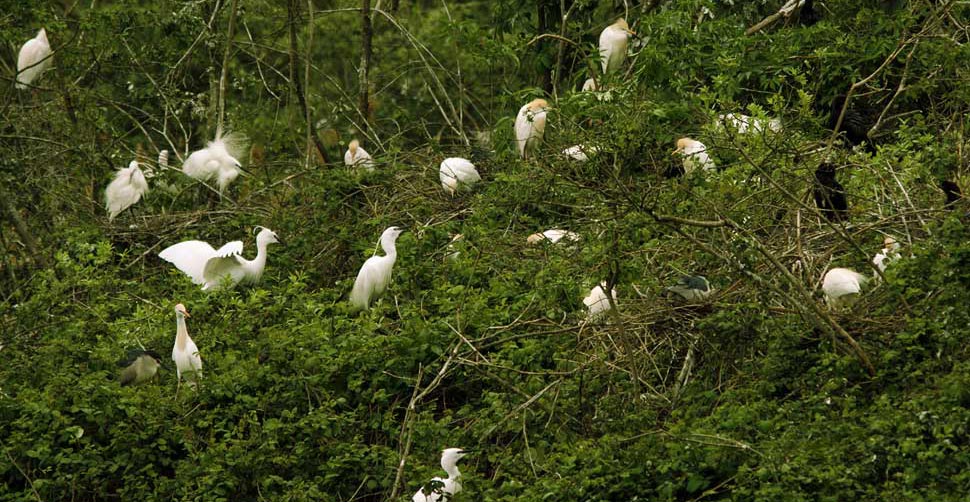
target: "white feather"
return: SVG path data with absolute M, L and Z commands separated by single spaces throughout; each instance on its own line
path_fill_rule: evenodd
M 113 219 L 124 210 L 138 202 L 144 193 L 148 192 L 148 185 L 144 175 L 138 165 L 137 161 L 131 161 L 129 167 L 118 170 L 113 180 L 105 190 L 105 199 L 106 209 L 109 213 L 109 221 Z
M 522 106 L 517 114 L 514 126 L 516 146 L 520 155 L 523 159 L 529 158 L 534 152 L 543 139 L 546 122 L 546 104 L 545 100 L 537 99 Z
M 245 140 L 243 135 L 227 135 L 208 142 L 207 147 L 193 152 L 184 162 L 182 168 L 183 173 L 195 179 L 202 181 L 215 181 L 218 185 L 219 192 L 223 192 L 239 175 L 241 171 L 241 163 L 237 159 L 241 152 L 245 150 Z
M 475 166 L 469 161 L 463 158 L 446 158 L 441 162 L 439 170 L 439 178 L 443 188 L 452 196 L 458 189 L 460 184 L 470 186 L 482 180 Z
M 823 292 L 829 305 L 833 307 L 852 304 L 861 292 L 863 286 L 867 280 L 867 277 L 850 269 L 842 268 L 832 268 L 824 275 L 822 286 Z
M 610 301 L 605 292 L 605 282 L 592 288 L 590 294 L 582 300 L 588 311 L 587 319 L 594 320 L 610 309 Z M 615 289 L 611 289 L 613 304 L 617 304 L 617 293 Z
M 16 89 L 26 89 L 35 80 L 50 67 L 52 60 L 50 57 L 51 51 L 47 37 L 46 30 L 42 28 L 33 39 L 27 41 L 21 48 L 18 55 L 17 70 L 18 71 Z

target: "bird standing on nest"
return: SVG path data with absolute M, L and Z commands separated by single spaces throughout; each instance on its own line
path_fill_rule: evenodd
M 373 170 L 374 163 L 370 154 L 360 146 L 358 140 L 354 139 L 348 144 L 348 149 L 345 153 L 344 159 L 345 165 L 353 167 L 358 166 L 363 167 L 369 171 Z
M 109 213 L 109 221 L 113 220 L 116 216 L 139 201 L 143 194 L 148 191 L 148 183 L 137 161 L 133 160 L 128 167 L 118 170 L 113 180 L 105 190 L 105 201 L 106 209 Z
M 680 278 L 677 284 L 666 288 L 666 292 L 677 295 L 684 300 L 688 302 L 693 302 L 702 300 L 708 297 L 712 292 L 708 281 L 704 276 L 696 275 L 697 276 L 687 275 Z

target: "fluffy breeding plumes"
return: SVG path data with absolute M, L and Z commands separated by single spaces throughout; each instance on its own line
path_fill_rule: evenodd
M 275 232 L 263 227 L 255 227 L 259 232 L 256 238 L 257 254 L 254 260 L 247 260 L 242 257 L 243 247 L 242 241 L 231 241 L 217 250 L 205 242 L 195 240 L 182 242 L 169 247 L 159 253 L 159 257 L 171 263 L 191 278 L 194 283 L 203 285 L 202 290 L 207 291 L 218 289 L 226 277 L 233 286 L 241 282 L 254 283 L 259 281 L 266 265 L 268 245 L 281 242 Z
M 679 279 L 677 284 L 666 288 L 668 294 L 674 295 L 687 302 L 693 302 L 702 300 L 708 297 L 712 292 L 708 280 L 703 276 L 684 276 Z
M 118 170 L 113 180 L 105 190 L 105 199 L 106 209 L 109 214 L 109 221 L 125 210 L 139 201 L 143 194 L 148 191 L 148 185 L 145 176 L 139 167 L 138 162 L 133 160 L 128 167 Z
M 155 352 L 136 349 L 128 352 L 127 358 L 119 362 L 119 366 L 123 368 L 120 373 L 119 379 L 121 386 L 134 385 L 139 385 L 150 381 L 156 374 L 161 363 L 161 356 Z
M 439 170 L 439 178 L 444 189 L 450 195 L 454 195 L 459 188 L 459 184 L 469 186 L 481 180 L 481 178 L 475 166 L 469 161 L 463 158 L 446 158 L 441 162 Z
M 581 239 L 580 235 L 574 232 L 558 229 L 551 229 L 540 233 L 535 233 L 527 237 L 527 243 L 533 245 L 547 241 L 554 244 L 561 242 L 576 242 Z
M 723 127 L 728 127 L 741 134 L 753 133 L 760 134 L 766 131 L 770 131 L 774 133 L 780 133 L 782 130 L 782 125 L 780 119 L 775 118 L 764 120 L 742 114 L 729 113 L 718 115 L 717 125 Z
M 175 305 L 175 310 L 177 318 L 177 331 L 172 354 L 172 358 L 176 366 L 179 387 L 184 377 L 191 387 L 195 387 L 202 376 L 202 361 L 197 346 L 188 334 L 185 319 L 190 316 L 182 303 Z
M 363 167 L 369 171 L 373 170 L 374 163 L 370 154 L 360 146 L 358 140 L 354 139 L 348 144 L 348 149 L 345 153 L 344 158 L 345 165 L 350 166 L 358 166 Z
M 873 257 L 872 262 L 878 269 L 880 272 L 884 272 L 889 264 L 902 257 L 898 251 L 900 247 L 899 243 L 896 242 L 894 238 L 890 236 L 886 236 L 884 240 L 884 245 L 883 249 Z
M 38 32 L 35 38 L 28 40 L 21 48 L 18 55 L 16 85 L 16 89 L 25 89 L 50 67 L 52 61 L 50 45 L 47 36 L 46 31 L 43 27 Z
M 562 154 L 572 159 L 580 162 L 584 162 L 588 161 L 590 155 L 596 154 L 599 150 L 597 147 L 580 144 L 564 149 Z
M 824 161 L 817 169 L 815 173 L 815 184 L 813 188 L 813 194 L 816 205 L 824 217 L 832 222 L 848 220 L 848 210 L 845 190 L 836 178 L 835 165 Z
M 396 246 L 396 240 L 404 230 L 397 227 L 388 227 L 381 235 L 380 244 L 386 256 L 372 256 L 365 261 L 357 276 L 349 299 L 354 308 L 360 310 L 368 309 L 371 301 L 379 296 L 386 290 L 391 278 L 392 269 L 397 257 Z
M 822 288 L 827 302 L 830 307 L 835 308 L 852 305 L 857 299 L 863 286 L 867 280 L 867 277 L 850 269 L 842 268 L 833 268 L 826 273 L 823 279 Z
M 539 98 L 526 104 L 519 110 L 514 124 L 515 140 L 519 154 L 523 159 L 527 159 L 532 156 L 543 138 L 546 121 L 546 116 L 548 105 L 546 100 Z
M 461 491 L 462 487 L 460 479 L 461 474 L 457 467 L 457 462 L 469 452 L 460 448 L 449 448 L 442 451 L 441 466 L 448 475 L 448 478 L 435 477 L 427 484 L 416 492 L 412 499 L 413 502 L 437 502 L 447 500 L 452 500 L 453 496 Z
M 672 155 L 680 154 L 683 158 L 683 165 L 685 174 L 689 174 L 696 169 L 700 168 L 705 171 L 714 171 L 715 165 L 706 152 L 706 146 L 701 142 L 685 137 L 677 140 L 676 144 L 676 148 L 672 153 Z
M 239 175 L 241 171 L 241 163 L 238 159 L 247 149 L 247 141 L 244 136 L 236 134 L 225 134 L 208 143 L 207 147 L 194 152 L 184 161 L 182 169 L 183 173 L 195 179 L 208 182 L 215 181 L 220 193 L 224 193 L 226 189 Z
M 630 30 L 626 20 L 620 17 L 616 22 L 604 29 L 601 33 L 599 39 L 599 49 L 603 74 L 608 75 L 619 69 L 622 65 L 626 57 L 628 42 L 628 37 L 636 34 Z
M 583 301 L 588 310 L 587 319 L 591 321 L 598 318 L 611 308 L 610 301 L 605 292 L 606 282 L 594 287 Z M 617 304 L 617 293 L 615 289 L 611 289 L 613 304 Z

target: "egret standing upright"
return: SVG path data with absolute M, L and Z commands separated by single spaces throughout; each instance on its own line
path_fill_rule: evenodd
M 628 42 L 628 37 L 636 34 L 629 27 L 625 19 L 619 18 L 616 22 L 604 29 L 601 33 L 599 40 L 599 49 L 603 74 L 608 75 L 619 69 L 622 65 L 626 57 Z
M 397 257 L 396 246 L 396 240 L 404 230 L 394 226 L 386 228 L 380 237 L 380 244 L 385 252 L 385 256 L 379 256 L 375 255 L 367 259 L 359 271 L 349 298 L 351 304 L 358 310 L 367 310 L 372 300 L 382 294 L 390 282 L 392 269 Z
M 35 38 L 28 40 L 21 48 L 18 55 L 16 83 L 16 89 L 27 89 L 29 85 L 50 67 L 51 63 L 51 50 L 45 29 L 41 28 Z
M 184 373 L 189 385 L 194 388 L 202 376 L 202 361 L 197 346 L 189 336 L 184 318 L 191 317 L 184 306 L 180 303 L 175 306 L 175 310 L 177 318 L 177 331 L 172 354 L 172 358 L 176 365 L 177 372 L 178 386 L 180 387 Z
M 137 161 L 133 159 L 127 168 L 123 168 L 117 171 L 114 179 L 105 190 L 105 200 L 106 208 L 109 213 L 109 221 L 113 220 L 116 216 L 139 201 L 143 194 L 148 191 L 148 185 L 144 174 L 141 170 Z
M 537 98 L 524 105 L 519 111 L 516 118 L 514 126 L 515 134 L 515 141 L 520 155 L 523 159 L 527 159 L 532 156 L 543 138 L 546 121 L 546 116 L 548 105 L 547 101 L 541 98 Z

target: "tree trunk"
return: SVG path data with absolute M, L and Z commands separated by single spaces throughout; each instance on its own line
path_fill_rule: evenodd
M 309 112 L 299 75 L 299 70 L 297 64 L 297 45 L 296 28 L 298 8 L 297 0 L 290 0 L 288 4 L 289 46 L 289 59 L 290 79 L 294 86 L 294 90 L 296 94 L 304 116 L 307 128 L 318 153 L 324 164 L 329 164 L 330 162 L 325 149 L 316 132 L 315 126 Z
M 359 69 L 359 114 L 361 118 L 361 133 L 365 135 L 368 128 L 369 112 L 369 68 L 372 50 L 372 22 L 371 15 L 370 0 L 362 0 L 361 5 L 362 41 L 361 59 Z
M 0 187 L 0 200 L 2 200 L 2 210 L 29 252 L 33 260 L 43 266 L 46 266 L 46 260 L 36 240 L 33 236 L 14 204 L 11 195 L 4 189 Z

